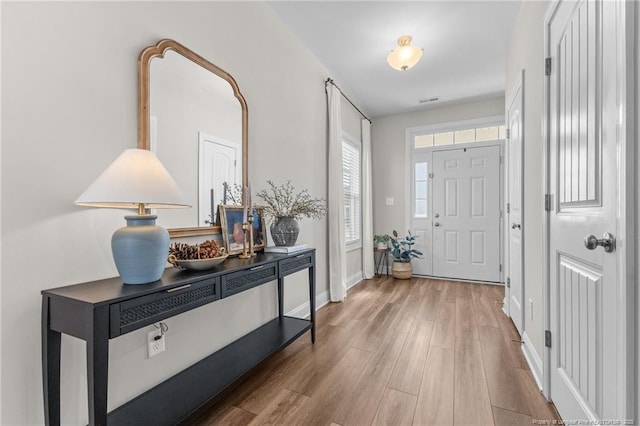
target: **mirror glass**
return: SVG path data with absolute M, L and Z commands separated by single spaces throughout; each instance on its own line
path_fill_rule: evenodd
M 144 83 L 144 71 L 148 72 L 148 94 L 141 98 L 141 122 L 147 119 L 146 132 L 141 132 L 141 140 L 148 140 L 146 148 L 154 151 L 183 192 L 192 209 L 166 209 L 158 212 L 158 224 L 168 228 L 173 237 L 219 232 L 219 228 L 214 226 L 217 207 L 223 201 L 223 182 L 240 185 L 244 183 L 246 163 L 246 105 L 232 77 L 189 50 L 173 41 L 163 40 L 156 46 L 146 49 L 141 55 L 141 67 L 146 64 L 146 70 L 141 69 L 141 84 Z M 170 47 L 149 56 L 148 60 L 142 61 L 146 51 L 159 47 L 163 42 L 172 43 Z M 148 104 L 144 107 L 145 98 Z

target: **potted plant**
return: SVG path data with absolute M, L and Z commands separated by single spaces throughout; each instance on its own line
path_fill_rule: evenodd
M 384 234 L 386 235 L 374 235 L 374 243 L 376 244 L 377 248 L 378 249 L 383 250 L 388 248 L 388 243 L 390 239 L 389 235 Z
M 326 212 L 325 200 L 322 198 L 312 198 L 306 189 L 296 193 L 293 185 L 288 181 L 284 184 L 277 186 L 270 180 L 268 180 L 269 190 L 261 190 L 256 195 L 265 202 L 264 213 L 273 220 L 270 227 L 270 232 L 273 240 L 276 246 L 291 246 L 295 245 L 299 231 L 299 227 L 297 221 L 303 217 L 318 219 L 322 218 Z
M 423 253 L 411 247 L 415 244 L 415 238 L 408 229 L 408 235 L 401 239 L 398 237 L 398 233 L 394 230 L 391 238 L 392 246 L 391 255 L 393 256 L 394 260 L 392 272 L 393 277 L 399 279 L 410 279 L 412 276 L 412 272 L 411 258 L 419 258 Z

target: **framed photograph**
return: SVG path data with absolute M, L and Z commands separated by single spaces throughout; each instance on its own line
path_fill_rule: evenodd
M 241 254 L 243 249 L 244 234 L 242 230 L 243 206 L 219 205 L 219 215 L 224 245 L 229 255 L 234 255 Z M 262 251 L 267 245 L 266 229 L 264 215 L 262 207 L 254 207 L 254 217 L 252 230 L 254 242 L 254 251 Z M 247 251 L 248 249 L 248 240 L 247 242 Z

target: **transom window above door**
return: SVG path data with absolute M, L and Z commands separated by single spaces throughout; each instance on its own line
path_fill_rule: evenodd
M 414 135 L 414 148 L 416 149 L 447 145 L 489 141 L 505 139 L 506 134 L 505 125 L 497 125 L 493 126 L 489 126 L 434 133 L 427 133 Z

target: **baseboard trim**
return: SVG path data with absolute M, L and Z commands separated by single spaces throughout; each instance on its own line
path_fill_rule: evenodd
M 360 271 L 347 278 L 347 290 L 348 290 L 359 283 L 363 280 L 363 275 L 362 271 Z
M 479 281 L 459 278 L 443 277 L 428 275 L 424 275 L 414 274 L 412 277 L 433 279 L 437 280 L 452 281 L 468 283 L 488 285 L 495 285 L 505 287 L 504 283 L 500 282 L 486 281 Z
M 310 317 L 310 305 L 308 301 L 288 312 L 285 315 L 298 318 L 304 318 L 306 319 Z M 321 293 L 316 296 L 316 311 L 325 305 L 329 302 L 329 292 L 328 290 Z
M 533 375 L 537 385 L 540 390 L 544 389 L 542 385 L 543 381 L 543 364 L 542 360 L 536 351 L 529 337 L 525 331 L 522 336 L 523 343 L 522 348 L 523 353 L 525 357 Z

